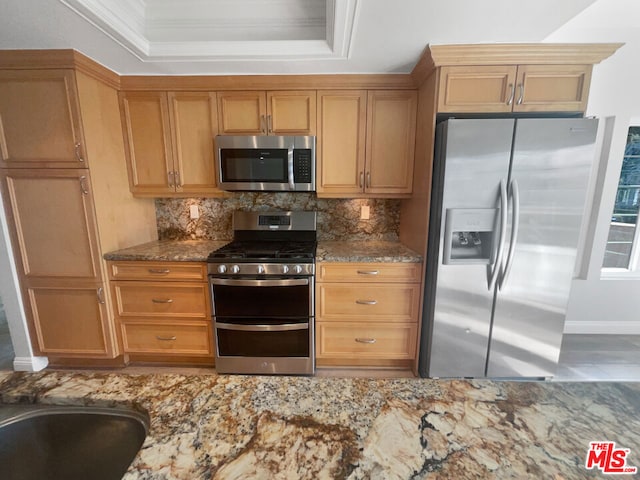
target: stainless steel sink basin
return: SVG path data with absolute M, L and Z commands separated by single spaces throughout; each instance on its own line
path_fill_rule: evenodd
M 36 405 L 0 405 L 0 477 L 4 480 L 88 480 L 120 480 L 143 444 L 150 423 L 148 415 L 129 409 L 89 407 Z

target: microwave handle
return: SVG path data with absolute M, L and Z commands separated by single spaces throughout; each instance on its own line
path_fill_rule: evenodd
M 289 189 L 293 191 L 295 189 L 294 166 L 294 144 L 290 144 L 288 150 L 288 179 Z

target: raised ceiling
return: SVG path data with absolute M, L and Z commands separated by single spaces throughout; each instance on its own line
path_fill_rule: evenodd
M 482 0 L 403 0 L 396 2 L 385 0 L 22 0 L 0 1 L 0 48 L 74 48 L 120 74 L 270 74 L 303 73 L 403 73 L 411 71 L 426 44 L 514 42 L 538 42 L 544 39 L 597 0 Z

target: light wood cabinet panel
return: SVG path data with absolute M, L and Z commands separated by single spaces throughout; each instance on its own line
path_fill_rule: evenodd
M 173 162 L 170 138 L 171 133 L 167 97 L 165 92 L 124 92 L 120 94 L 123 126 L 125 130 L 125 142 L 129 167 L 131 191 L 135 194 L 169 194 L 174 192 L 173 179 Z
M 157 322 L 156 323 L 128 321 L 123 324 L 123 338 L 124 350 L 128 353 L 174 355 L 213 355 L 212 334 L 210 323 L 196 323 L 186 322 L 179 325 L 175 325 Z
M 35 168 L 87 168 L 75 79 L 73 70 L 53 70 L 14 70 L 0 71 L 0 165 L 4 167 Z
M 350 263 L 352 262 L 340 263 L 328 262 L 326 263 L 317 263 L 317 282 L 356 282 L 379 283 L 420 283 L 422 263 Z
M 438 106 L 438 112 L 446 113 L 451 112 L 459 113 L 470 112 L 511 112 L 514 101 L 516 80 L 516 66 L 507 65 L 499 66 L 464 66 L 442 67 L 440 71 Z
M 415 356 L 417 327 L 415 323 L 390 325 L 380 324 L 372 324 L 366 325 L 348 322 L 340 323 L 317 322 L 316 352 L 318 360 L 329 359 L 343 359 L 345 364 L 350 364 L 357 360 L 359 364 L 364 360 L 382 360 L 401 359 L 412 360 Z
M 279 135 L 294 135 L 311 136 L 316 134 L 316 91 L 267 91 L 267 122 L 268 134 Z
M 33 320 L 33 324 L 38 350 L 45 354 L 86 357 L 105 357 L 110 358 L 114 356 L 114 340 L 106 307 L 103 303 L 103 292 L 95 284 L 79 287 L 61 287 L 50 285 L 42 287 L 32 287 L 27 289 L 30 308 L 28 312 Z
M 318 283 L 316 300 L 317 317 L 319 321 L 341 321 L 345 320 L 371 322 L 416 322 L 419 306 L 419 284 L 374 284 L 352 283 Z
M 114 262 L 110 262 L 109 277 L 115 280 L 169 281 L 200 281 L 205 282 L 207 279 L 207 270 L 206 265 L 201 263 L 179 262 L 159 262 L 137 261 L 118 261 Z
M 417 101 L 417 93 L 413 91 L 368 91 L 366 165 L 365 192 L 373 194 L 390 194 L 411 193 L 412 187 L 415 141 L 415 132 Z
M 3 171 L 3 193 L 14 235 L 13 240 L 15 248 L 21 252 L 18 261 L 20 271 L 25 279 L 64 279 L 96 282 L 100 280 L 100 259 L 96 225 L 90 188 L 91 183 L 88 171 L 75 169 L 12 169 Z
M 318 91 L 318 126 L 317 157 L 317 191 L 319 196 L 324 196 L 351 194 L 356 195 L 363 192 L 364 184 L 366 128 L 366 110 L 367 100 L 366 91 L 359 91 Z
M 208 284 L 180 283 L 115 282 L 113 286 L 114 290 L 114 298 L 117 315 L 122 318 L 139 316 L 174 319 L 181 318 L 186 318 L 207 320 L 209 315 L 207 304 Z
M 174 174 L 174 182 L 176 191 L 191 194 L 218 193 L 215 170 L 214 153 L 214 144 L 213 140 L 217 132 L 216 97 L 215 93 L 169 92 L 168 96 L 169 100 L 173 144 Z
M 217 187 L 215 169 L 213 139 L 217 133 L 216 94 L 208 92 L 122 92 L 120 95 L 131 191 L 135 196 L 218 196 L 222 193 Z
M 592 67 L 591 65 L 520 65 L 518 71 L 516 99 L 513 108 L 513 112 L 569 111 L 570 112 L 586 110 Z
M 266 102 L 265 93 L 261 91 L 253 92 L 218 92 L 218 115 L 220 134 L 233 135 L 266 135 Z

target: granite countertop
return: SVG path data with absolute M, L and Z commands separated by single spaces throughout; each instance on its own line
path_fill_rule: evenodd
M 618 448 L 629 449 L 626 466 L 640 466 L 640 383 L 563 383 L 497 382 L 483 380 L 377 379 L 211 375 L 97 373 L 51 371 L 36 373 L 0 373 L 0 402 L 9 403 L 74 404 L 104 406 L 131 406 L 148 410 L 151 420 L 150 432 L 124 480 L 220 479 L 388 479 L 547 478 L 578 479 L 599 477 L 599 470 L 586 471 L 585 461 L 590 441 L 614 441 Z
M 316 261 L 321 262 L 391 262 L 418 263 L 422 261 L 422 257 L 399 242 L 385 241 L 319 241 L 316 255 Z
M 229 240 L 158 240 L 103 254 L 105 260 L 134 261 L 183 261 L 202 262 L 206 261 L 209 253 L 229 243 Z

